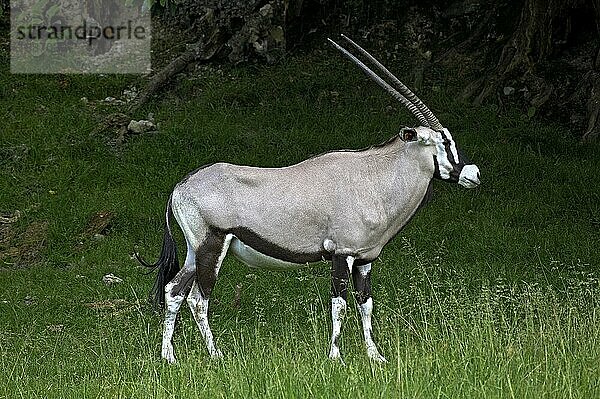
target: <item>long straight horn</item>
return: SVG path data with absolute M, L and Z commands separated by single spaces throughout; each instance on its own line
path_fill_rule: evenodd
M 415 105 L 426 118 L 430 127 L 436 130 L 441 130 L 443 127 L 437 118 L 429 108 L 405 85 L 372 55 L 352 40 L 343 34 L 340 35 L 364 56 L 367 58 L 386 75 L 388 76 L 404 96 Z
M 426 126 L 430 126 L 430 123 L 417 107 L 417 106 L 410 101 L 380 77 L 356 57 L 332 40 L 328 38 L 328 41 L 337 49 L 348 58 L 362 69 L 369 77 L 383 88 L 396 99 L 402 103 L 406 107 L 407 107 L 419 121 L 421 123 Z

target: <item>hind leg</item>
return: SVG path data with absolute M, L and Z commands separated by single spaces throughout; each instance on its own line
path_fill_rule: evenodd
M 226 235 L 216 232 L 209 232 L 205 239 L 196 252 L 196 278 L 192 286 L 191 292 L 188 296 L 187 301 L 196 322 L 206 343 L 207 348 L 211 357 L 216 358 L 222 357 L 221 351 L 216 348 L 208 320 L 208 305 L 210 295 L 214 287 L 219 270 L 227 252 L 232 238 L 231 234 Z
M 166 359 L 169 363 L 174 363 L 176 360 L 174 353 L 172 342 L 172 337 L 174 332 L 176 316 L 184 300 L 189 291 L 196 273 L 195 256 L 194 252 L 188 243 L 188 249 L 184 266 L 173 279 L 165 287 L 165 317 L 161 352 L 162 358 Z

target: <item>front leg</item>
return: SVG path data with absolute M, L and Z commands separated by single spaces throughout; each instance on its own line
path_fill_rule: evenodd
M 385 358 L 380 354 L 372 338 L 372 325 L 371 320 L 373 307 L 373 303 L 371 295 L 371 283 L 370 279 L 371 275 L 371 263 L 355 267 L 352 273 L 355 299 L 361 316 L 364 336 L 368 356 L 371 359 L 378 362 L 387 362 Z
M 332 299 L 331 303 L 332 323 L 332 328 L 331 347 L 329 355 L 330 359 L 342 360 L 339 348 L 339 338 L 341 331 L 341 324 L 345 314 L 347 305 L 347 296 L 349 280 L 349 273 L 352 268 L 354 258 L 350 256 L 333 255 L 332 260 Z

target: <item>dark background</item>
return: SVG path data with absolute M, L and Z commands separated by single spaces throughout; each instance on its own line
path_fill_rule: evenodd
M 446 85 L 455 83 L 458 97 L 474 104 L 493 103 L 501 107 L 516 106 L 530 117 L 537 115 L 564 123 L 571 134 L 585 140 L 596 140 L 600 132 L 599 112 L 600 108 L 600 0 L 527 0 L 505 1 L 482 0 L 408 1 L 329 1 L 325 0 L 255 1 L 208 1 L 176 0 L 154 8 L 155 18 L 170 29 L 184 31 L 187 42 L 195 44 L 193 62 L 209 59 L 232 63 L 249 62 L 275 63 L 287 55 L 321 47 L 325 37 L 341 32 L 351 35 L 365 47 L 375 51 L 385 59 L 404 58 L 411 71 L 409 85 L 421 92 L 441 81 Z
M 600 0 L 427 0 L 423 1 L 365 0 L 344 1 L 338 0 L 171 0 L 161 0 L 152 6 L 155 44 L 153 64 L 160 66 L 143 94 L 131 109 L 132 113 L 146 102 L 173 77 L 193 64 L 205 62 L 235 64 L 253 62 L 276 64 L 289 55 L 321 48 L 326 37 L 342 32 L 353 37 L 365 47 L 376 52 L 383 60 L 402 59 L 411 72 L 408 84 L 418 92 L 439 84 L 450 87 L 462 100 L 476 104 L 493 103 L 501 110 L 508 106 L 516 107 L 529 117 L 542 117 L 564 124 L 570 135 L 585 140 L 596 140 L 600 134 Z M 0 0 L 0 28 L 7 33 L 9 22 L 9 0 Z M 103 17 L 102 8 L 89 1 L 89 11 L 101 25 Z M 173 41 L 177 37 L 176 46 L 163 44 Z

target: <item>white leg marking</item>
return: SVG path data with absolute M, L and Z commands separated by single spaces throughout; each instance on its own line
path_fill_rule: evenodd
M 341 356 L 339 348 L 338 340 L 341 332 L 341 324 L 345 314 L 346 308 L 346 302 L 343 298 L 339 297 L 334 297 L 331 302 L 332 308 L 332 319 L 333 325 L 331 343 L 331 347 L 329 355 L 330 359 L 341 360 Z
M 169 283 L 165 288 L 165 317 L 161 352 L 162 358 L 166 359 L 168 363 L 174 363 L 176 360 L 174 353 L 172 342 L 171 342 L 174 331 L 176 317 L 181 305 L 184 300 L 184 296 L 171 296 L 170 292 L 174 284 Z
M 203 298 L 201 293 L 195 281 L 194 282 L 187 300 L 189 306 L 200 331 L 205 341 L 208 350 L 211 357 L 216 358 L 220 358 L 223 356 L 220 350 L 217 349 L 214 343 L 213 335 L 208 322 L 208 299 Z
M 379 362 L 388 362 L 379 352 L 372 338 L 372 318 L 373 302 L 371 297 L 369 297 L 364 304 L 358 305 L 359 312 L 361 316 L 364 337 L 368 355 L 370 359 Z M 361 276 L 366 277 L 371 270 L 371 264 L 369 263 L 361 266 L 357 266 Z
M 165 286 L 165 317 L 161 353 L 162 357 L 170 363 L 176 362 L 172 342 L 172 337 L 174 332 L 176 317 L 179 310 L 185 298 L 184 295 L 172 295 L 171 292 L 176 283 L 170 282 Z M 194 272 L 195 268 L 195 254 L 189 242 L 187 242 L 187 254 L 183 269 L 180 271 L 178 275 Z
M 346 259 L 347 264 L 348 266 L 349 272 L 349 276 L 352 276 L 352 271 L 353 265 L 355 258 L 351 256 L 348 256 Z
M 369 358 L 375 361 L 380 362 L 388 362 L 379 352 L 371 336 L 372 332 L 372 325 L 371 320 L 372 316 L 373 304 L 372 298 L 368 298 L 364 304 L 358 306 L 362 321 L 363 330 L 366 347 Z
M 219 272 L 222 263 L 226 255 L 230 245 L 233 235 L 232 234 L 228 234 L 225 238 L 221 253 L 217 261 L 217 264 L 215 268 L 215 276 L 217 276 Z
M 216 348 L 212 332 L 209 325 L 208 318 L 208 309 L 209 299 L 203 297 L 201 292 L 195 280 L 188 296 L 187 301 L 196 322 L 205 341 L 209 353 L 212 358 L 219 358 L 223 357 L 222 352 Z M 215 266 L 215 277 L 218 275 L 222 262 L 226 255 L 233 236 L 234 235 L 228 234 L 225 239 L 220 255 Z
M 339 342 L 338 342 L 341 331 L 341 324 L 345 315 L 347 304 L 346 300 L 342 296 L 332 297 L 331 307 L 332 317 L 332 328 L 331 347 L 329 355 L 329 358 L 341 361 L 343 364 L 339 348 Z M 349 270 L 348 279 L 350 279 L 352 274 L 352 268 L 355 258 L 351 256 L 347 256 L 346 259 L 347 266 Z
M 366 277 L 371 270 L 371 263 L 368 263 L 363 265 L 357 266 L 357 270 L 358 269 L 360 274 L 364 277 Z

